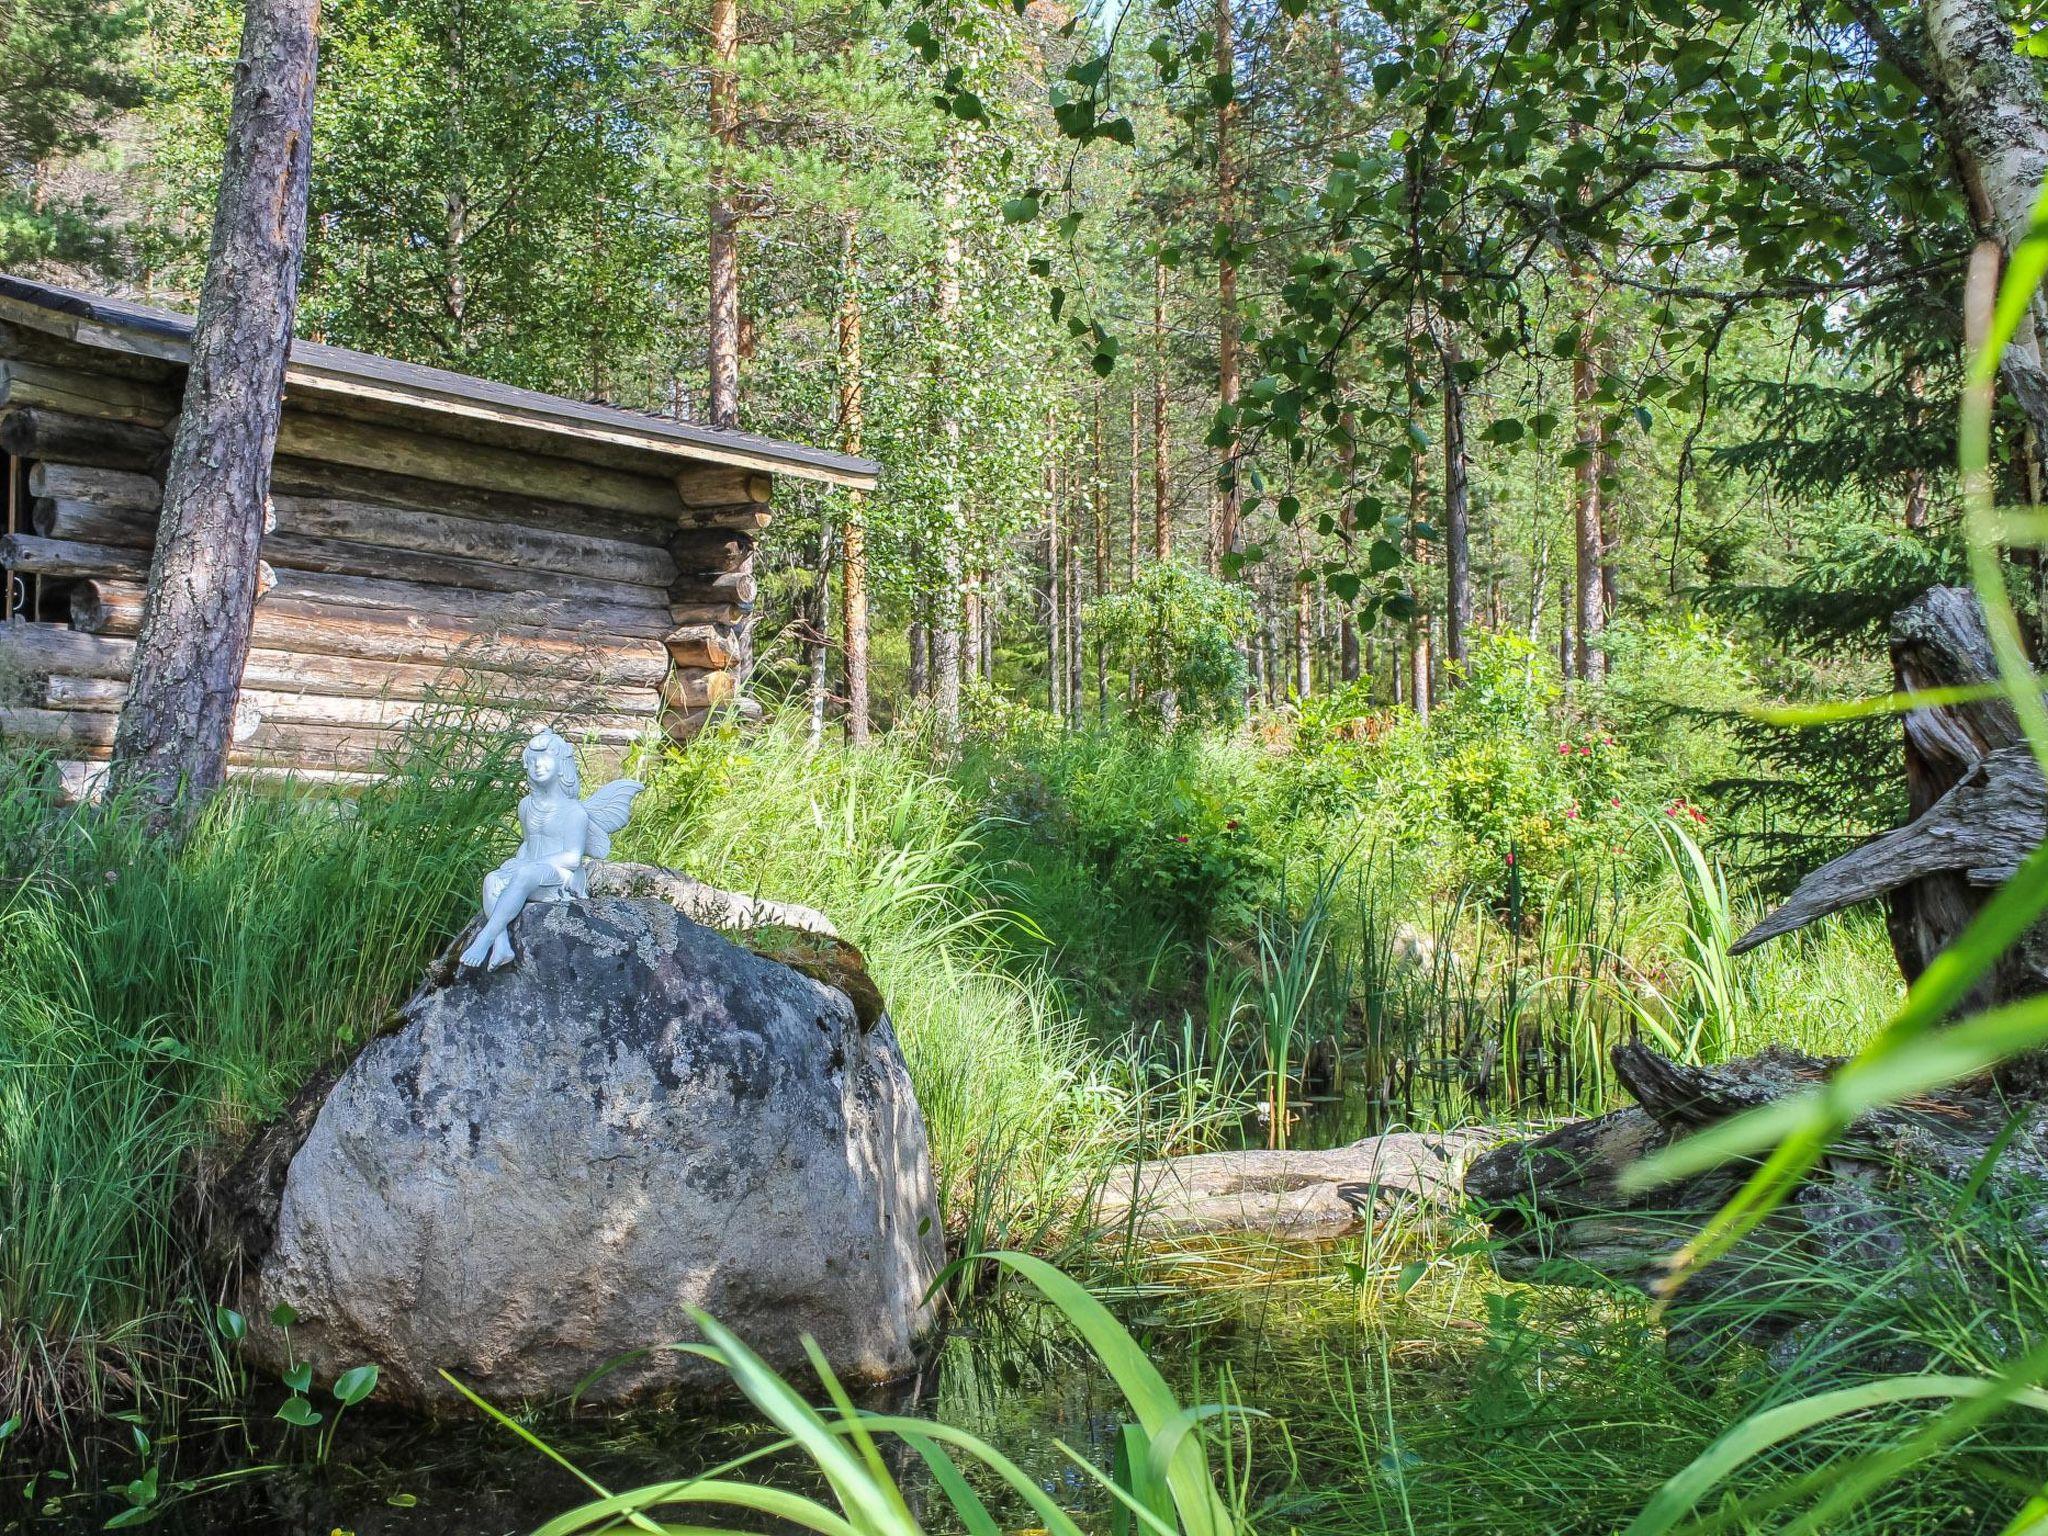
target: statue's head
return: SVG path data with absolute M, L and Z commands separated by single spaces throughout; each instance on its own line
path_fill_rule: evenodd
M 564 793 L 573 797 L 580 794 L 580 773 L 574 753 L 569 743 L 551 729 L 544 729 L 532 736 L 523 753 L 523 761 L 529 783 L 537 790 L 557 783 Z

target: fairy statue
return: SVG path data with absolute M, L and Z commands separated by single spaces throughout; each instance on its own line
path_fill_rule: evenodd
M 530 790 L 517 807 L 523 838 L 515 856 L 485 878 L 483 890 L 484 927 L 460 956 L 461 966 L 499 968 L 515 958 L 507 931 L 530 898 L 555 901 L 588 896 L 584 860 L 608 855 L 611 835 L 625 826 L 633 799 L 645 786 L 631 779 L 616 780 L 579 799 L 580 773 L 570 744 L 549 728 L 531 737 L 522 757 Z

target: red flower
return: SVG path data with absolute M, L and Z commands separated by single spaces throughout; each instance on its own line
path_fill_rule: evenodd
M 1515 855 L 1511 852 L 1505 856 L 1505 861 L 1508 866 L 1512 867 L 1515 862 Z
M 1579 815 L 1579 811 L 1577 805 L 1572 805 L 1567 807 L 1564 813 L 1568 819 L 1576 819 Z
M 1177 843 L 1185 844 L 1189 842 L 1189 836 L 1186 834 L 1181 834 L 1176 837 Z
M 1610 798 L 1610 807 L 1619 808 L 1622 802 L 1619 796 L 1614 796 Z
M 1234 817 L 1226 821 L 1226 830 L 1237 830 L 1240 824 L 1239 820 Z

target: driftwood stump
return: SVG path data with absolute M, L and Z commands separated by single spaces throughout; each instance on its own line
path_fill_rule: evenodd
M 1747 1164 L 1717 1170 L 1645 1195 L 1624 1195 L 1618 1182 L 1625 1167 L 1686 1133 L 1821 1081 L 1839 1063 L 1781 1050 L 1711 1068 L 1682 1066 L 1638 1043 L 1614 1050 L 1616 1073 L 1636 1105 L 1487 1153 L 1467 1173 L 1465 1192 L 1490 1213 L 1503 1274 L 1542 1282 L 1650 1284 L 1669 1257 L 1748 1175 Z M 1905 764 L 1913 819 L 1809 874 L 1782 906 L 1733 945 L 1737 954 L 1862 901 L 1883 897 L 1900 971 L 1912 982 L 2048 834 L 2048 789 L 2010 706 L 1998 699 L 1915 709 L 1904 718 Z M 1766 1296 L 1783 1292 L 1782 1323 L 1798 1320 L 1797 1290 L 1771 1286 L 1770 1271 L 1781 1260 L 1808 1260 L 1822 1253 L 1869 1275 L 1895 1267 L 1909 1242 L 1898 1213 L 1938 1198 L 1931 1190 L 2012 1187 L 2048 1177 L 2048 1072 L 2038 1055 L 1916 1101 L 1866 1115 L 1849 1128 L 1799 1194 L 1740 1249 L 1691 1279 L 1678 1301 L 1710 1304 L 1740 1293 L 1751 1322 L 1771 1318 Z M 1898 688 L 1918 690 L 1986 682 L 1996 673 L 1982 611 L 1968 590 L 1936 587 L 1894 616 L 1891 649 Z M 2048 991 L 2048 922 L 2027 933 L 1981 981 L 1965 1012 Z

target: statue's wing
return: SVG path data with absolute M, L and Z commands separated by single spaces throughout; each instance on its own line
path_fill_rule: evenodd
M 632 800 L 645 788 L 641 782 L 629 779 L 619 779 L 600 787 L 581 802 L 589 819 L 587 854 L 600 859 L 609 855 L 611 835 L 624 827 L 629 816 Z

